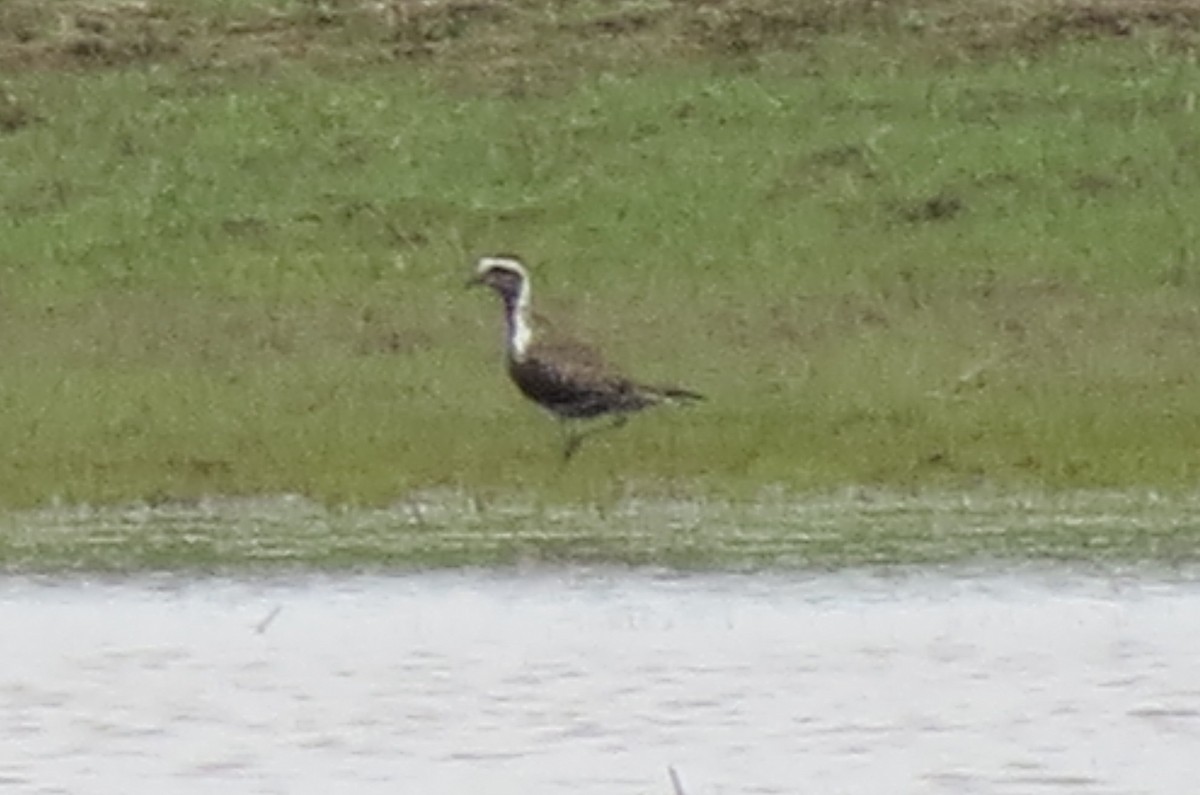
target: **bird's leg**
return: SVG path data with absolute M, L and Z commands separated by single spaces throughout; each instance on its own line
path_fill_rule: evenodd
M 565 464 L 569 462 L 581 446 L 584 436 L 583 434 L 573 433 L 569 433 L 565 441 L 563 451 L 563 463 Z
M 579 433 L 573 426 L 569 420 L 562 420 L 560 425 L 563 435 L 563 463 L 565 464 L 570 461 L 581 445 L 583 440 L 583 434 Z
M 583 431 L 577 430 L 569 425 L 568 421 L 564 421 L 563 426 L 565 434 L 563 456 L 564 463 L 570 461 L 581 446 L 585 438 L 592 436 L 601 432 L 618 429 L 627 423 L 628 417 L 623 414 L 617 414 L 610 423 L 598 425 Z

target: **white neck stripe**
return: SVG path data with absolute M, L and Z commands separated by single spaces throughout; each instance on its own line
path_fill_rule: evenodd
M 530 322 L 529 311 L 531 296 L 531 291 L 528 278 L 523 278 L 521 282 L 521 288 L 510 318 L 510 329 L 509 350 L 513 358 L 520 359 L 524 357 L 532 340 L 533 334 Z

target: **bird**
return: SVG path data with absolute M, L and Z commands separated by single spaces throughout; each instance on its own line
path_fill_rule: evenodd
M 467 286 L 487 286 L 499 296 L 503 305 L 506 333 L 505 353 L 508 375 L 522 394 L 561 421 L 564 432 L 563 460 L 570 461 L 584 440 L 594 432 L 623 426 L 629 414 L 662 404 L 689 404 L 704 399 L 704 395 L 681 387 L 648 385 L 636 382 L 614 370 L 593 347 L 569 339 L 550 336 L 532 312 L 530 274 L 518 256 L 509 253 L 479 257 Z M 581 431 L 573 421 L 595 419 L 610 416 L 613 423 Z

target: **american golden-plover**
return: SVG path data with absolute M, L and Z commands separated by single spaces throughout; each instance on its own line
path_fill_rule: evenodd
M 508 255 L 480 257 L 469 284 L 489 286 L 502 299 L 506 324 L 506 354 L 508 374 L 523 394 L 562 421 L 565 433 L 563 455 L 568 460 L 576 453 L 584 438 L 592 433 L 623 424 L 628 414 L 659 404 L 687 403 L 702 399 L 700 394 L 684 388 L 643 385 L 614 372 L 593 348 L 576 342 L 546 335 L 532 312 L 530 276 L 518 257 Z M 605 417 L 614 418 L 611 424 L 580 430 L 572 421 Z

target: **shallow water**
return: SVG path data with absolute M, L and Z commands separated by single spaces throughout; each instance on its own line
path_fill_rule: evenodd
M 666 766 L 676 766 L 689 793 L 1193 793 L 1200 775 L 1200 578 L 1176 571 L 1087 572 L 1063 567 L 1013 572 L 890 570 L 821 574 L 674 574 L 624 570 L 535 570 L 257 579 L 143 577 L 121 580 L 51 579 L 13 576 L 0 580 L 0 693 L 6 713 L 0 724 L 0 787 L 6 793 L 470 793 L 671 793 Z

